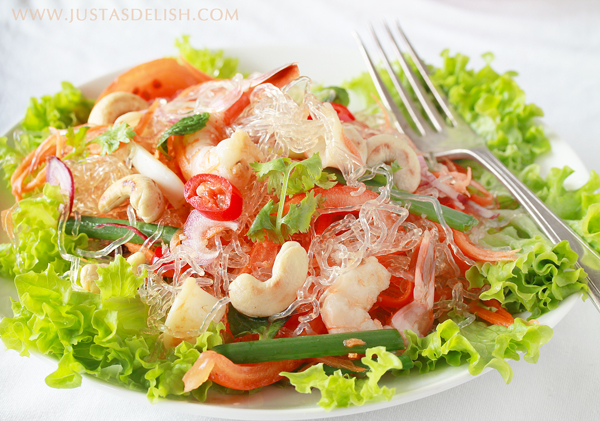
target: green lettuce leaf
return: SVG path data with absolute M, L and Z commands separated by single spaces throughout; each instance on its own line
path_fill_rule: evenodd
M 544 180 L 540 175 L 540 167 L 534 164 L 525 168 L 520 174 L 520 179 L 549 206 L 553 212 L 563 219 L 596 250 L 600 252 L 600 194 L 598 190 L 600 186 L 600 177 L 595 171 L 591 171 L 589 181 L 579 189 L 569 190 L 564 186 L 566 180 L 574 171 L 566 166 L 562 168 L 552 168 Z
M 541 125 L 535 118 L 543 116 L 542 110 L 534 104 L 527 104 L 525 95 L 514 79 L 516 72 L 497 73 L 489 66 L 494 57 L 489 52 L 483 55 L 486 65 L 478 71 L 467 69 L 469 58 L 461 54 L 451 56 L 447 49 L 442 54 L 443 59 L 442 66 L 433 72 L 431 79 L 447 93 L 450 102 L 477 133 L 487 141 L 488 146 L 509 169 L 517 171 L 534 162 L 537 156 L 550 151 L 550 143 Z
M 22 129 L 29 131 L 44 131 L 49 127 L 53 127 L 57 129 L 63 129 L 85 123 L 94 104 L 94 101 L 84 97 L 81 91 L 68 82 L 61 82 L 62 90 L 54 95 L 45 95 L 38 99 L 32 98 L 22 123 Z
M 211 323 L 209 329 L 203 334 L 198 337 L 195 344 L 191 344 L 185 341 L 178 345 L 174 350 L 170 351 L 165 359 L 159 362 L 150 370 L 145 374 L 145 378 L 149 381 L 148 396 L 151 402 L 155 402 L 158 398 L 162 398 L 171 395 L 178 396 L 182 395 L 186 396 L 191 393 L 184 393 L 184 386 L 182 378 L 195 362 L 202 352 L 222 343 L 222 339 L 219 333 L 226 327 L 221 323 L 216 325 Z M 192 396 L 201 401 L 206 400 L 206 393 L 212 384 L 209 380 L 199 388 L 191 392 Z
M 213 77 L 223 79 L 232 78 L 237 73 L 238 59 L 234 58 L 224 57 L 223 50 L 196 49 L 191 46 L 188 35 L 184 35 L 179 39 L 175 39 L 175 47 L 178 48 L 180 55 L 193 66 L 205 73 Z
M 80 386 L 83 373 L 92 374 L 101 379 L 120 384 L 131 389 L 146 391 L 151 401 L 171 395 L 191 395 L 183 392 L 183 376 L 202 352 L 222 342 L 219 332 L 225 328 L 222 324 L 212 326 L 192 344 L 183 342 L 173 349 L 165 350 L 157 334 L 146 333 L 147 327 L 148 307 L 134 291 L 132 280 L 140 278 L 134 275 L 131 267 L 117 261 L 112 268 L 107 267 L 101 277 L 111 277 L 111 286 L 118 282 L 115 278 L 118 274 L 126 280 L 121 284 L 131 284 L 130 288 L 111 289 L 111 295 L 104 297 L 90 292 L 74 290 L 69 281 L 61 278 L 51 265 L 41 273 L 30 272 L 16 276 L 15 280 L 20 302 L 13 302 L 13 318 L 4 317 L 0 322 L 0 337 L 8 349 L 13 349 L 24 355 L 28 355 L 31 349 L 58 359 L 58 368 L 46 378 L 46 384 L 56 388 L 70 388 Z M 198 399 L 204 399 L 210 382 L 192 394 Z
M 5 179 L 8 183 L 15 169 L 25 156 L 35 149 L 49 134 L 48 128 L 65 129 L 85 123 L 95 102 L 84 97 L 81 91 L 68 82 L 63 82 L 61 91 L 53 95 L 46 95 L 39 98 L 31 98 L 29 106 L 21 123 L 21 131 L 10 145 L 7 138 L 0 137 L 0 161 Z
M 322 407 L 328 411 L 338 407 L 347 407 L 351 405 L 359 406 L 369 402 L 376 402 L 391 399 L 396 389 L 378 386 L 378 382 L 385 373 L 392 370 L 403 370 L 403 365 L 400 359 L 392 353 L 386 351 L 384 347 L 375 347 L 367 350 L 366 355 L 360 361 L 369 368 L 365 379 L 360 379 L 344 374 L 339 370 L 335 371 L 332 375 L 328 375 L 325 371 L 323 364 L 318 364 L 298 373 L 292 373 L 282 372 L 281 375 L 288 378 L 299 393 L 311 393 L 313 387 L 321 391 L 321 398 L 318 403 Z
M 7 251 L 5 246 L 5 255 L 0 254 L 0 260 L 2 267 L 7 267 L 14 259 L 13 273 L 20 274 L 30 271 L 40 272 L 46 269 L 51 263 L 58 274 L 63 273 L 70 268 L 70 263 L 61 258 L 58 248 L 58 233 L 57 228 L 59 215 L 58 206 L 64 201 L 59 187 L 46 184 L 42 195 L 23 199 L 12 213 L 13 231 L 17 239 L 12 246 L 12 252 Z M 88 238 L 85 234 L 81 234 L 76 237 L 65 236 L 65 245 L 67 252 L 73 254 L 75 249 L 87 247 Z
M 139 275 L 135 275 L 132 269 L 132 265 L 122 256 L 118 255 L 107 267 L 98 267 L 97 272 L 99 279 L 94 281 L 100 290 L 102 301 L 114 297 L 120 297 L 131 298 L 135 296 L 139 287 L 143 284 L 148 272 L 144 270 Z
M 535 318 L 557 307 L 560 302 L 572 294 L 578 292 L 587 292 L 584 270 L 574 268 L 578 255 L 572 251 L 566 240 L 555 245 L 551 243 L 542 235 L 529 217 L 522 214 L 511 215 L 511 222 L 504 228 L 496 232 L 488 233 L 478 242 L 486 247 L 504 247 L 508 246 L 512 249 L 520 249 L 517 260 L 494 263 L 479 263 L 468 270 L 465 275 L 472 287 L 481 287 L 488 284 L 491 288 L 480 295 L 483 300 L 496 299 L 512 313 L 520 312 L 526 310 L 532 313 L 530 318 Z
M 480 374 L 486 367 L 496 368 L 507 384 L 512 380 L 512 369 L 505 359 L 520 360 L 519 352 L 523 352 L 525 361 L 535 363 L 539 360 L 539 348 L 551 339 L 553 332 L 550 327 L 516 318 L 514 324 L 508 327 L 497 325 L 489 326 L 481 322 L 475 322 L 462 329 L 452 320 L 447 320 L 436 327 L 435 331 L 422 338 L 411 331 L 405 331 L 408 342 L 405 355 L 409 355 L 422 374 L 434 369 L 440 359 L 452 366 L 458 366 L 468 361 L 469 372 L 473 375 Z

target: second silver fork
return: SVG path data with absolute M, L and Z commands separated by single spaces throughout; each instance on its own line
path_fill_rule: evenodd
M 446 97 L 439 91 L 430 78 L 427 69 L 415 51 L 397 21 L 395 31 L 400 37 L 425 86 L 420 81 L 403 55 L 402 50 L 391 28 L 384 22 L 384 27 L 390 46 L 427 118 L 420 113 L 408 92 L 393 69 L 392 62 L 386 53 L 380 39 L 371 25 L 371 30 L 379 55 L 383 57 L 383 63 L 402 102 L 416 129 L 414 130 L 395 102 L 391 93 L 385 85 L 372 57 L 360 36 L 355 34 L 372 79 L 385 106 L 394 115 L 397 130 L 408 136 L 421 151 L 430 153 L 436 158 L 461 159 L 470 159 L 479 163 L 496 177 L 509 191 L 529 214 L 553 244 L 565 240 L 569 241 L 571 247 L 579 256 L 578 262 L 588 275 L 589 294 L 596 308 L 600 311 L 600 257 L 595 251 L 555 214 L 507 168 L 499 160 L 486 146 L 484 142 L 449 104 Z M 432 101 L 431 96 L 443 114 L 442 115 Z

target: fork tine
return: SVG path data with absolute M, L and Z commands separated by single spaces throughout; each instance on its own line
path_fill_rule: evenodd
M 403 104 L 404 104 L 409 114 L 421 136 L 426 136 L 425 122 L 419 113 L 415 108 L 415 105 L 408 93 L 402 84 L 398 76 L 394 70 L 390 61 L 382 46 L 380 41 L 372 25 L 370 25 L 371 32 L 381 55 L 384 57 L 384 64 L 393 84 L 397 91 Z
M 410 55 L 421 76 L 427 85 L 440 107 L 451 122 L 454 127 L 458 126 L 457 120 L 453 114 L 445 96 L 439 92 L 437 88 L 433 83 L 423 63 L 417 54 L 401 27 L 399 20 L 396 20 L 396 28 L 407 47 L 409 55 Z
M 421 84 L 417 79 L 416 76 L 406 60 L 388 24 L 384 20 L 384 25 L 398 60 L 401 66 L 403 71 L 409 82 L 418 100 L 425 111 L 429 119 L 436 131 L 440 132 L 443 130 L 444 122 L 441 116 L 435 107 L 428 98 L 423 86 Z
M 398 107 L 395 103 L 390 93 L 382 81 L 381 77 L 377 71 L 372 59 L 367 50 L 360 36 L 357 32 L 354 32 L 355 37 L 359 45 L 360 50 L 362 53 L 373 81 L 379 94 L 379 95 L 387 109 L 391 111 L 395 118 L 395 124 L 398 131 L 405 134 L 413 139 L 414 132 Z

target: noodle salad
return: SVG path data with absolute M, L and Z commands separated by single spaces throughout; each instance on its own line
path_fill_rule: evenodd
M 196 50 L 185 36 L 176 42 L 181 57 L 158 59 L 135 67 L 118 76 L 94 101 L 66 82 L 59 94 L 33 100 L 12 142 L 0 138 L 0 158 L 16 204 L 2 212 L 2 224 L 11 242 L 0 246 L 1 274 L 14 280 L 20 300 L 13 302 L 13 316 L 0 320 L 0 336 L 6 347 L 27 356 L 31 350 L 57 358 L 59 368 L 45 379 L 50 387 L 68 388 L 80 386 L 83 373 L 145 393 L 151 401 L 178 396 L 204 401 L 216 393 L 246 393 L 278 382 L 302 393 L 321 392 L 320 404 L 325 410 L 391 399 L 396 390 L 378 384 L 382 376 L 429 372 L 441 364 L 466 365 L 474 376 L 487 367 L 496 368 L 507 383 L 513 377 L 507 358 L 537 362 L 540 347 L 552 337 L 552 330 L 535 320 L 573 293 L 587 291 L 584 271 L 575 267 L 577 257 L 566 242 L 551 244 L 496 180 L 473 162 L 435 161 L 393 128 L 385 111 L 380 108 L 367 74 L 339 86 L 319 87 L 294 64 L 245 76 L 237 72 L 237 60 L 206 50 Z M 509 167 L 519 171 L 550 146 L 535 118 L 540 109 L 526 102 L 511 73 L 499 76 L 488 65 L 478 73 L 466 69 L 465 56 L 444 54 L 444 65 L 433 73 L 434 80 L 449 93 L 451 101 Z M 567 177 L 541 178 L 533 165 L 521 174 L 541 187 Z M 580 196 L 594 191 L 594 178 L 580 190 Z M 362 95 L 363 109 L 348 106 Z

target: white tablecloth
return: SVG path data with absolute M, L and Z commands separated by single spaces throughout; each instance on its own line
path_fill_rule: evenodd
M 43 8 L 83 9 L 164 8 L 164 2 L 129 0 L 77 3 L 62 1 L 3 1 L 0 7 L 0 129 L 5 129 L 21 118 L 29 97 L 58 91 L 62 79 L 78 84 L 112 70 L 173 53 L 173 39 L 184 33 L 193 34 L 193 42 L 215 48 L 236 45 L 323 45 L 355 47 L 349 29 L 364 27 L 366 21 L 398 16 L 426 61 L 438 63 L 438 52 L 447 47 L 475 57 L 488 50 L 496 54 L 495 67 L 501 71 L 512 69 L 519 71 L 519 82 L 528 95 L 528 100 L 540 105 L 546 112 L 545 122 L 571 144 L 589 168 L 600 170 L 600 117 L 600 3 L 591 0 L 419 1 L 288 1 L 209 1 L 169 2 L 169 8 L 189 8 L 194 13 L 201 8 L 238 10 L 238 21 L 142 21 L 130 22 L 88 21 L 84 22 L 15 20 L 16 9 Z M 567 418 L 600 419 L 600 411 L 596 402 L 600 385 L 600 365 L 597 357 L 600 346 L 600 316 L 589 302 L 578 303 L 555 330 L 555 338 L 544 347 L 538 364 L 512 363 L 515 373 L 512 383 L 506 387 L 497 373 L 488 374 L 446 392 L 399 407 L 355 416 L 348 419 L 448 419 L 481 420 L 533 419 L 562 420 Z M 0 350 L 0 420 L 40 419 L 49 420 L 101 419 L 149 421 L 176 417 L 181 420 L 202 418 L 173 414 L 147 404 L 137 404 L 88 386 L 72 390 L 54 390 L 45 385 L 44 378 L 53 369 L 35 358 L 21 358 L 15 352 Z

